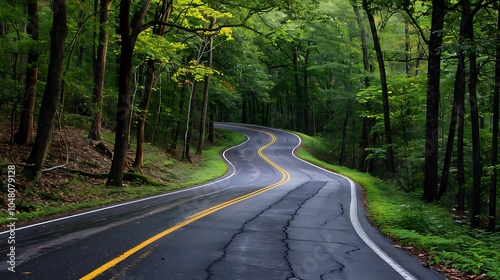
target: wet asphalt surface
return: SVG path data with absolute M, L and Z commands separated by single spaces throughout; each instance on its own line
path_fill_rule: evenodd
M 356 207 L 359 222 L 367 236 L 390 260 L 385 260 L 370 248 L 353 227 L 353 216 L 350 210 L 352 196 L 350 183 L 347 179 L 312 166 L 294 157 L 291 152 L 299 145 L 299 138 L 289 133 L 259 127 L 231 124 L 217 124 L 222 128 L 238 131 L 248 136 L 248 142 L 224 152 L 230 168 L 227 175 L 215 182 L 129 203 L 94 209 L 90 212 L 83 212 L 38 223 L 19 226 L 15 234 L 15 272 L 9 271 L 8 255 L 11 245 L 7 244 L 8 232 L 0 233 L 0 279 L 79 279 L 112 260 L 117 262 L 103 270 L 95 279 L 296 279 L 445 279 L 433 270 L 420 265 L 417 259 L 394 245 L 369 224 L 361 207 Z M 170 229 L 168 234 L 117 261 L 116 258 L 151 237 Z M 361 205 L 359 186 L 355 186 L 356 202 Z M 391 261 L 404 270 L 397 273 Z M 194 214 L 206 213 L 198 219 Z

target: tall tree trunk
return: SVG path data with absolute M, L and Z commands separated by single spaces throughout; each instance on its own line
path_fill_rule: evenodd
M 209 128 L 208 141 L 212 143 L 215 143 L 215 133 L 214 129 L 215 120 L 215 116 L 217 108 L 216 104 L 213 102 L 212 102 L 210 107 L 211 107 L 210 113 Z
M 193 81 L 193 85 L 191 90 L 189 102 L 188 116 L 186 129 L 184 141 L 184 146 L 183 159 L 187 160 L 191 163 L 190 147 L 192 135 L 193 122 L 194 114 L 196 99 L 197 85 L 199 84 L 195 81 Z
M 89 133 L 88 138 L 94 140 L 101 140 L 102 122 L 102 103 L 104 87 L 106 63 L 108 44 L 108 32 L 109 12 L 109 8 L 113 0 L 101 0 L 100 3 L 99 36 L 97 55 L 94 61 L 94 70 L 93 105 L 92 115 L 93 117 L 92 125 Z
M 453 148 L 455 141 L 455 132 L 456 132 L 459 115 L 464 113 L 459 111 L 463 108 L 463 102 L 465 95 L 465 88 L 466 84 L 465 75 L 465 52 L 463 46 L 468 27 L 468 16 L 463 10 L 460 25 L 460 35 L 459 42 L 460 46 L 458 52 L 458 60 L 454 88 L 454 96 L 452 112 L 444 160 L 438 197 L 439 199 L 446 193 L 449 179 L 449 171 L 450 171 Z
M 425 201 L 429 202 L 436 201 L 438 194 L 438 144 L 439 112 L 440 90 L 440 76 L 441 54 L 441 48 L 443 39 L 440 31 L 443 30 L 445 10 L 445 4 L 444 0 L 433 0 L 432 5 L 431 34 L 429 42 L 428 73 L 427 99 L 426 112 L 426 144 L 425 148 L 424 187 L 423 197 Z
M 85 44 L 83 44 L 80 38 L 76 40 L 77 47 L 76 45 L 77 51 L 77 58 L 76 65 L 79 69 L 83 66 L 83 60 L 85 52 Z M 85 32 L 85 25 L 86 11 L 82 8 L 78 13 L 77 20 L 78 30 L 81 30 L 80 34 L 83 35 Z M 78 77 L 81 78 L 83 77 Z
M 257 102 L 256 93 L 252 91 L 251 93 L 252 99 L 252 101 L 249 112 L 251 117 L 251 124 L 257 124 L 257 111 L 258 106 Z
M 61 83 L 63 71 L 64 53 L 64 46 L 66 37 L 68 32 L 67 19 L 67 11 L 66 0 L 53 0 L 54 7 L 52 29 L 50 33 L 51 43 L 51 52 L 48 70 L 48 77 L 43 96 L 41 107 L 42 109 L 39 116 L 37 133 L 33 147 L 27 160 L 27 164 L 33 164 L 23 169 L 23 174 L 28 180 L 32 181 L 36 179 L 41 172 L 47 155 L 51 140 L 55 115 L 57 108 L 57 103 L 61 87 Z
M 411 61 L 410 63 L 411 57 L 411 44 L 409 30 L 409 23 L 408 19 L 405 19 L 405 65 L 406 72 L 407 78 L 410 74 L 411 68 Z
M 6 35 L 7 29 L 5 21 L 0 21 L 0 37 L 2 37 Z
M 295 94 L 296 96 L 296 115 L 297 131 L 304 133 L 305 133 L 304 114 L 304 106 L 302 98 L 301 87 L 300 87 L 299 64 L 299 50 L 297 45 L 294 49 L 293 57 L 294 73 Z
M 115 186 L 121 186 L 123 182 L 123 175 L 125 167 L 125 163 L 129 139 L 130 127 L 129 125 L 131 116 L 130 108 L 130 100 L 131 94 L 130 89 L 130 85 L 132 73 L 132 61 L 135 43 L 139 34 L 140 26 L 150 5 L 151 0 L 144 1 L 140 11 L 135 13 L 132 22 L 130 22 L 131 0 L 122 0 L 120 3 L 119 28 L 122 41 L 121 46 L 119 73 L 119 93 L 117 106 L 115 139 L 114 148 L 114 154 L 106 185 Z
M 144 155 L 145 129 L 149 106 L 153 89 L 155 68 L 156 61 L 152 59 L 148 59 L 146 71 L 146 78 L 145 87 L 141 101 L 139 109 L 139 116 L 137 122 L 136 148 L 136 152 L 135 159 L 133 165 L 132 165 L 137 172 L 141 173 L 143 162 Z
M 153 89 L 155 82 L 155 70 L 156 60 L 149 58 L 146 67 L 145 87 L 139 109 L 140 110 L 137 124 L 136 147 L 136 154 L 134 162 L 132 166 L 140 173 L 142 168 L 144 153 L 145 131 L 147 117 Z M 161 9 L 156 12 L 155 19 L 167 22 L 170 13 L 170 8 L 172 3 L 167 1 L 163 1 Z M 164 25 L 156 26 L 153 30 L 153 34 L 161 36 L 164 34 Z
M 201 155 L 203 149 L 205 137 L 206 127 L 206 123 L 208 106 L 210 89 L 210 81 L 211 75 L 206 73 L 204 81 L 204 89 L 201 115 L 199 127 L 199 135 L 198 144 L 196 152 L 197 155 Z M 213 35 L 210 35 L 209 40 L 209 45 L 207 66 L 210 68 L 212 67 L 213 53 Z M 209 28 L 213 29 L 215 25 L 215 18 L 211 18 Z
M 242 120 L 241 120 L 244 124 L 248 123 L 248 119 L 247 114 L 248 116 L 247 109 L 248 109 L 247 106 L 248 106 L 247 97 L 246 95 L 243 95 L 242 100 Z
M 464 152 L 464 145 L 465 123 L 465 92 L 464 95 L 459 96 L 458 105 L 458 119 L 457 152 L 457 167 L 458 181 L 457 204 L 457 211 L 462 212 L 465 210 L 465 175 Z
M 473 181 L 471 201 L 471 228 L 478 228 L 480 221 L 479 216 L 481 212 L 481 184 L 482 170 L 480 150 L 480 134 L 479 113 L 477 93 L 478 72 L 477 65 L 477 54 L 475 50 L 473 23 L 473 16 L 471 12 L 470 1 L 468 0 L 463 0 L 463 8 L 468 14 L 468 24 L 469 26 L 467 34 L 467 38 L 470 42 L 471 46 L 469 49 L 470 80 L 469 85 L 469 96 L 471 112 L 472 138 L 472 155 L 473 177 Z
M 360 152 L 357 170 L 364 172 L 368 171 L 369 160 L 366 159 L 370 153 L 368 149 L 370 146 L 370 131 L 374 124 L 373 119 L 367 117 L 363 117 L 363 125 L 360 146 Z M 361 42 L 363 58 L 364 76 L 364 85 L 366 89 L 370 86 L 370 82 L 368 73 L 370 72 L 369 57 L 367 42 L 367 37 L 366 30 L 363 24 L 361 14 L 360 16 L 359 8 L 356 3 L 352 3 L 356 17 L 358 25 L 361 31 Z
M 25 93 L 22 107 L 22 111 L 18 130 L 15 136 L 15 142 L 22 145 L 28 145 L 33 144 L 35 138 L 34 125 L 34 112 L 36 100 L 36 94 L 37 84 L 39 55 L 38 51 L 30 50 L 28 55 L 25 84 Z M 31 0 L 28 4 L 28 15 L 29 21 L 27 31 L 28 34 L 34 41 L 38 41 L 39 37 L 39 23 L 38 0 Z
M 390 115 L 388 95 L 388 91 L 386 74 L 383 56 L 378 35 L 376 24 L 370 8 L 366 0 L 363 0 L 363 6 L 366 12 L 369 22 L 374 44 L 375 52 L 376 52 L 379 69 L 381 84 L 383 105 L 384 125 L 384 132 L 386 148 L 386 161 L 385 168 L 386 166 L 385 176 L 389 178 L 394 177 L 395 173 L 394 159 L 392 143 L 392 136 L 390 120 Z
M 131 35 L 131 31 L 129 19 L 130 13 L 131 0 L 123 0 L 120 2 L 119 27 L 121 38 L 121 49 L 119 69 L 119 93 L 117 106 L 115 139 L 114 148 L 114 155 L 108 178 L 106 185 L 117 186 L 121 186 L 123 181 L 123 176 L 128 143 L 129 132 L 130 108 L 130 87 L 132 72 L 132 60 L 134 48 L 134 41 Z
M 309 48 L 308 48 L 304 56 L 303 82 L 303 88 L 301 106 L 303 106 L 303 111 L 304 119 L 303 117 L 304 125 L 304 133 L 310 135 L 312 134 L 309 113 L 309 92 L 308 86 L 309 88 L 308 80 L 309 82 L 308 70 L 308 66 L 310 54 L 311 52 Z
M 180 117 L 176 122 L 173 138 L 171 148 L 171 150 L 175 150 L 177 147 L 177 143 L 178 143 L 181 131 L 182 123 Z M 185 92 L 186 87 L 183 83 L 182 88 L 180 93 L 179 110 L 179 115 L 184 115 L 185 96 L 186 96 Z
M 420 67 L 422 63 L 423 57 L 425 52 L 423 51 L 423 47 L 421 42 L 418 43 L 417 52 L 417 59 L 415 65 L 415 76 L 419 76 L 420 74 Z
M 497 214 L 496 207 L 497 197 L 498 159 L 499 132 L 499 128 L 500 86 L 500 45 L 497 45 L 496 50 L 495 75 L 494 100 L 493 103 L 493 114 L 492 137 L 492 146 L 491 165 L 494 169 L 490 179 L 489 200 L 489 209 L 488 230 L 494 232 L 496 229 L 496 220 Z M 500 32 L 500 9 L 498 4 L 497 6 L 498 10 L 498 15 L 497 28 Z M 500 39 L 500 35 L 497 34 L 497 40 Z
M 343 122 L 342 135 L 342 139 L 340 153 L 339 162 L 341 166 L 344 166 L 346 161 L 346 144 L 347 132 L 347 128 L 349 120 L 349 111 L 347 111 L 345 115 L 345 118 Z
M 152 144 L 155 142 L 155 138 L 158 125 L 161 116 L 162 108 L 162 85 L 161 73 L 159 73 L 159 85 L 160 83 L 159 93 L 158 108 L 156 114 L 155 122 L 150 137 L 151 140 L 150 140 Z

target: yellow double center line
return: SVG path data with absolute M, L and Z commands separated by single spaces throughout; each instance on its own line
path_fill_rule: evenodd
M 93 279 L 129 257 L 135 253 L 163 237 L 173 232 L 202 218 L 227 207 L 268 191 L 284 184 L 290 181 L 290 174 L 280 166 L 272 161 L 263 154 L 263 150 L 270 146 L 276 142 L 276 137 L 271 133 L 259 130 L 247 128 L 247 129 L 256 131 L 270 136 L 272 140 L 258 150 L 258 155 L 282 174 L 282 178 L 277 182 L 273 184 L 233 199 L 222 203 L 197 213 L 189 217 L 184 221 L 168 229 L 153 236 L 106 263 L 88 274 L 79 279 L 83 280 L 88 280 Z

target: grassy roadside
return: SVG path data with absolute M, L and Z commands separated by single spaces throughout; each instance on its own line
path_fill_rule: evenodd
M 144 162 L 144 172 L 147 177 L 160 184 L 150 185 L 145 185 L 141 182 L 127 182 L 122 188 L 104 186 L 105 180 L 93 180 L 80 176 L 64 174 L 58 171 L 45 175 L 47 180 L 57 179 L 61 181 L 57 186 L 48 188 L 44 184 L 20 186 L 23 190 L 16 198 L 16 208 L 18 212 L 15 217 L 19 223 L 69 212 L 155 195 L 177 189 L 207 182 L 222 176 L 229 170 L 226 165 L 221 159 L 220 155 L 223 150 L 236 145 L 246 140 L 244 135 L 224 130 L 217 130 L 217 139 L 215 144 L 207 142 L 202 156 L 193 156 L 193 163 L 179 160 L 165 153 L 157 147 L 147 145 Z M 0 211 L 0 225 L 5 225 L 8 221 L 8 211 Z
M 435 204 L 425 204 L 417 195 L 404 192 L 389 182 L 378 179 L 367 174 L 343 167 L 328 164 L 316 158 L 315 153 L 322 148 L 319 140 L 302 134 L 298 134 L 303 140 L 302 148 L 298 151 L 297 156 L 316 165 L 348 177 L 363 186 L 367 203 L 367 212 L 373 222 L 379 227 L 382 232 L 399 243 L 403 248 L 411 251 L 419 256 L 425 264 L 458 278 L 451 279 L 500 279 L 500 235 L 480 230 L 472 230 L 450 212 Z

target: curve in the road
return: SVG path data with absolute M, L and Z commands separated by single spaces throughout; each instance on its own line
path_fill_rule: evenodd
M 321 169 L 325 171 L 341 177 L 345 179 L 349 182 L 350 186 L 351 197 L 350 210 L 350 219 L 351 223 L 357 234 L 370 249 L 372 250 L 406 280 L 417 280 L 417 278 L 415 277 L 400 265 L 384 252 L 368 235 L 364 230 L 361 225 L 357 213 L 357 202 L 356 187 L 354 182 L 349 178 L 339 174 L 330 171 L 312 164 L 299 158 L 293 152 L 293 156 L 297 159 L 317 168 Z M 301 138 L 295 134 L 291 133 L 293 135 L 299 138 L 299 143 L 301 143 Z
M 186 220 L 155 235 L 128 250 L 119 256 L 113 259 L 81 278 L 81 280 L 90 280 L 95 278 L 104 272 L 110 269 L 142 249 L 165 236 L 173 232 L 202 218 L 218 211 L 232 205 L 256 196 L 287 183 L 291 177 L 289 173 L 283 168 L 269 159 L 263 153 L 264 150 L 276 142 L 276 137 L 274 134 L 264 131 L 256 129 L 247 128 L 247 129 L 256 131 L 267 135 L 271 137 L 271 141 L 258 149 L 258 155 L 281 173 L 282 177 L 278 182 L 249 193 L 219 204 L 202 211 L 190 216 Z
M 121 207 L 126 205 L 135 207 L 134 209 L 142 209 L 144 203 L 152 203 L 153 199 L 160 198 L 169 200 L 176 199 L 180 201 L 161 207 L 167 208 L 184 203 L 176 194 L 180 194 L 182 198 L 188 197 L 189 191 L 200 189 L 204 190 L 224 181 L 224 184 L 229 182 L 224 190 L 231 190 L 233 195 L 224 197 L 220 197 L 204 207 L 196 207 L 194 211 L 187 211 L 183 217 L 176 218 L 167 226 L 158 224 L 156 234 L 152 234 L 145 231 L 141 231 L 141 236 L 128 242 L 128 238 L 123 240 L 126 245 L 116 246 L 109 255 L 112 259 L 107 258 L 103 258 L 94 261 L 81 268 L 78 272 L 71 274 L 77 278 L 83 275 L 86 275 L 79 279 L 93 279 L 102 274 L 105 277 L 110 274 L 114 273 L 114 270 L 126 265 L 137 255 L 145 250 L 151 250 L 151 248 L 160 244 L 159 239 L 168 240 L 175 237 L 178 238 L 179 233 L 194 227 L 198 224 L 213 220 L 221 220 L 220 216 L 231 219 L 231 216 L 226 214 L 228 211 L 218 211 L 234 205 L 232 209 L 237 209 L 242 207 L 247 211 L 245 207 L 249 204 L 250 198 L 258 196 L 261 202 L 267 199 L 271 195 L 259 196 L 264 193 L 273 194 L 277 192 L 284 192 L 281 190 L 288 190 L 296 183 L 303 184 L 299 186 L 305 186 L 307 183 L 307 188 L 300 188 L 297 185 L 297 189 L 309 189 L 310 185 L 317 180 L 326 180 L 322 176 L 326 175 L 328 177 L 334 176 L 336 180 L 340 179 L 344 190 L 350 187 L 350 192 L 343 192 L 344 204 L 350 203 L 350 211 L 349 216 L 345 220 L 346 225 L 351 225 L 354 231 L 352 236 L 359 236 L 359 244 L 364 243 L 365 252 L 364 256 L 370 255 L 370 258 L 362 258 L 355 263 L 359 265 L 364 261 L 384 266 L 394 277 L 390 279 L 398 279 L 401 277 L 408 280 L 418 279 L 414 275 L 421 279 L 432 279 L 430 278 L 421 278 L 421 272 L 413 266 L 408 266 L 408 259 L 401 258 L 388 247 L 384 247 L 384 243 L 378 235 L 369 235 L 371 228 L 366 224 L 364 219 L 360 220 L 358 214 L 358 202 L 357 192 L 359 191 L 359 187 L 350 179 L 338 174 L 316 166 L 296 157 L 295 154 L 296 149 L 301 145 L 301 138 L 293 133 L 250 125 L 226 124 L 216 124 L 220 127 L 224 126 L 232 130 L 241 132 L 247 135 L 247 141 L 257 135 L 258 143 L 252 147 L 252 155 L 248 157 L 249 148 L 245 147 L 240 150 L 232 150 L 248 142 L 242 144 L 224 151 L 223 156 L 229 167 L 228 173 L 218 180 L 194 187 L 175 191 L 155 196 L 93 210 L 25 226 L 16 229 L 16 231 L 24 230 L 30 228 L 34 232 L 39 232 L 49 236 L 53 231 L 44 230 L 46 226 L 58 227 L 60 222 L 68 223 L 71 218 L 74 223 L 83 218 L 88 220 L 86 215 L 101 215 L 100 211 L 111 210 L 115 211 Z M 237 175 L 241 175 L 252 180 L 260 179 L 260 176 L 267 176 L 256 185 L 251 186 L 247 185 L 237 191 L 230 183 L 234 181 L 239 184 L 240 177 Z M 210 266 L 217 274 L 212 275 L 220 275 L 230 270 L 221 269 L 222 265 L 227 265 L 227 260 Z M 250 175 L 247 175 L 248 168 L 254 168 L 253 162 L 257 159 L 264 168 L 256 171 Z M 292 144 L 285 149 L 281 149 L 283 142 Z M 127 210 L 134 215 L 134 219 L 138 218 L 136 210 Z M 243 158 L 242 162 L 233 160 L 233 156 Z M 22 232 L 29 236 L 32 231 Z M 141 213 L 145 213 L 149 208 L 144 208 Z M 265 151 L 268 157 L 264 154 L 264 150 L 272 146 L 273 147 Z M 249 211 L 241 213 L 250 214 L 254 212 Z M 29 258 L 21 258 L 22 263 Z M 9 232 L 4 232 L 0 232 L 0 236 Z M 267 192 L 275 188 L 277 191 Z M 123 215 L 118 211 L 116 215 Z M 290 180 L 293 175 L 295 180 Z M 306 164 L 314 168 L 306 167 Z M 268 173 L 271 168 L 274 171 Z M 290 158 L 290 152 L 293 157 L 295 158 Z M 245 232 L 241 231 L 243 237 Z M 219 243 L 224 244 L 221 239 Z M 257 149 L 257 156 L 254 155 Z M 273 151 L 272 156 L 269 151 Z M 360 275 L 369 275 L 365 273 Z M 287 160 L 283 160 L 286 156 Z M 361 211 L 359 215 L 363 215 Z M 322 173 L 326 172 L 330 174 Z
M 16 231 L 26 230 L 27 229 L 41 226 L 82 216 L 121 207 L 128 205 L 150 200 L 156 199 L 162 197 L 189 191 L 202 188 L 219 183 L 228 179 L 232 177 L 235 173 L 235 169 L 233 164 L 227 159 L 226 154 L 227 152 L 240 146 L 245 144 L 248 140 L 236 146 L 232 147 L 228 149 L 223 152 L 222 156 L 227 163 L 230 167 L 230 171 L 226 175 L 219 179 L 211 182 L 194 187 L 188 188 L 166 193 L 148 197 L 131 201 L 121 203 L 96 209 L 53 219 L 46 220 L 42 222 L 39 222 L 20 227 L 16 227 Z M 6 234 L 10 232 L 10 230 L 0 232 L 0 235 Z

